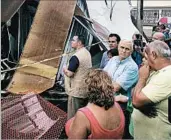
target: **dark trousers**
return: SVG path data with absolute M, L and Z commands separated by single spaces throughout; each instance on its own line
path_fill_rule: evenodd
M 67 119 L 69 119 L 73 117 L 74 117 L 74 116 L 79 108 L 81 108 L 87 105 L 88 101 L 87 99 L 79 98 L 71 96 L 68 96 L 68 102 L 67 115 Z
M 121 107 L 125 117 L 125 125 L 123 139 L 132 139 L 134 138 L 130 135 L 129 131 L 129 127 L 131 114 L 131 113 L 125 109 L 127 109 L 127 103 L 118 102 Z

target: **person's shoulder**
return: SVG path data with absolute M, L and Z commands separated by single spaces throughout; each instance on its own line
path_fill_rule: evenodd
M 103 56 L 107 56 L 107 52 L 109 51 L 105 51 L 104 53 L 103 51 Z
M 161 70 L 158 71 L 160 71 L 158 75 L 160 75 L 158 76 L 163 78 L 160 80 L 167 80 L 171 81 L 171 65 L 169 66 L 168 66 L 165 68 Z
M 165 75 L 166 74 L 171 73 L 171 65 L 167 66 L 163 68 L 160 70 L 159 71 L 160 73 Z
M 70 61 L 76 61 L 74 60 L 79 61 L 78 56 L 74 54 L 70 59 Z
M 108 63 L 112 63 L 113 64 L 118 63 L 119 59 L 119 57 L 117 56 L 115 56 L 111 58 Z
M 113 56 L 110 60 L 114 61 L 117 60 L 119 61 L 119 56 Z
M 84 47 L 80 49 L 80 52 L 85 52 L 89 53 L 89 50 L 88 52 L 87 48 Z
M 80 49 L 74 54 L 78 57 L 82 57 L 80 58 L 84 57 L 84 58 L 88 56 L 91 57 L 91 55 L 89 51 L 84 47 Z
M 71 56 L 71 59 L 76 58 L 77 58 L 77 54 L 76 56 L 75 54 Z
M 89 121 L 87 117 L 87 114 L 83 111 L 81 111 L 87 108 L 82 108 L 78 110 L 75 115 L 75 118 L 77 121 L 84 122 L 85 125 L 88 126 L 89 126 Z
M 138 65 L 137 64 L 133 62 L 128 62 L 130 63 L 127 63 L 126 67 L 126 71 L 135 71 L 133 72 L 138 73 Z
M 138 71 L 138 66 L 132 58 L 132 57 L 129 58 L 128 67 L 132 69 L 137 69 Z
M 83 111 L 81 111 L 85 108 L 80 108 L 82 109 L 79 109 L 76 113 L 75 117 L 79 117 L 77 118 L 83 117 L 84 119 L 85 115 Z

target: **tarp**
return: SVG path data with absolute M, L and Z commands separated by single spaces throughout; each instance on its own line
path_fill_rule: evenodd
M 1 22 L 5 22 L 4 23 L 6 22 L 15 14 L 25 1 L 26 0 L 1 0 Z
M 16 93 L 21 93 L 29 91 L 34 91 L 40 93 L 46 90 L 54 85 L 55 79 L 57 72 L 61 54 L 62 55 L 70 26 L 74 13 L 76 5 L 76 0 L 69 1 L 65 1 L 59 0 L 49 1 L 41 0 L 38 6 L 36 14 L 24 48 L 23 54 L 21 56 L 19 64 L 22 68 L 16 70 L 16 71 L 7 89 L 9 92 Z
M 107 1 L 108 5 L 106 5 L 105 1 L 87 1 L 90 17 L 91 18 L 99 23 L 103 26 L 107 28 L 110 32 L 111 33 L 117 33 L 119 36 L 120 34 L 121 39 L 126 39 L 130 40 L 132 39 L 132 35 L 136 32 L 138 32 L 137 28 L 132 23 L 130 14 L 131 6 L 127 0 L 121 1 L 116 0 L 112 0 L 110 1 Z M 112 11 L 112 17 L 110 20 L 111 11 Z M 111 2 L 112 1 L 112 5 L 111 7 Z M 113 12 L 111 9 L 112 9 L 113 6 Z

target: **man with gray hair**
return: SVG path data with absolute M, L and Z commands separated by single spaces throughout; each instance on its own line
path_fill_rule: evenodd
M 161 32 L 155 32 L 152 37 L 152 41 L 156 40 L 165 41 L 165 35 Z
M 123 139 L 129 139 L 131 138 L 128 128 L 130 120 L 130 115 L 132 112 L 132 107 L 128 106 L 131 104 L 131 90 L 133 86 L 134 86 L 138 79 L 138 67 L 137 65 L 132 58 L 131 55 L 133 51 L 133 46 L 131 41 L 125 40 L 121 40 L 118 47 L 118 51 L 119 55 L 117 56 L 112 57 L 107 64 L 104 69 L 109 75 L 112 78 L 115 95 L 115 101 L 118 101 L 124 113 L 125 117 L 125 130 L 124 134 Z
M 168 118 L 168 97 L 171 96 L 171 59 L 170 61 L 171 55 L 171 51 L 166 43 L 162 41 L 156 40 L 155 41 L 151 43 L 146 47 L 145 52 L 145 58 L 147 59 L 148 63 L 145 64 L 140 68 L 139 73 L 139 79 L 132 94 L 133 98 L 133 106 L 135 107 L 133 112 L 132 115 L 134 127 L 134 138 L 137 139 L 148 139 L 152 140 L 161 139 L 170 139 L 171 137 L 171 123 L 169 123 Z

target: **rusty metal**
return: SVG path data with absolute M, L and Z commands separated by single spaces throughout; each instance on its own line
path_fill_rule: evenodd
M 1 103 L 2 103 L 1 113 L 2 115 L 2 139 L 55 139 L 59 138 L 64 128 L 64 126 L 66 122 L 66 113 L 60 109 L 44 99 L 38 95 L 34 94 L 27 94 L 25 95 L 18 95 L 8 96 L 2 99 Z

